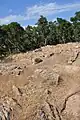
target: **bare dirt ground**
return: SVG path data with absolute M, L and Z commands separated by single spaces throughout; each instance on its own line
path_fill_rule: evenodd
M 4 61 L 0 63 L 0 120 L 80 120 L 80 44 L 78 43 L 67 43 L 69 44 L 65 44 L 53 46 L 49 46 L 43 47 L 34 51 L 29 52 L 22 54 L 22 53 L 10 56 Z

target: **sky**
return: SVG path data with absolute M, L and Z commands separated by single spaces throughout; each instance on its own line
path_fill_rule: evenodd
M 22 26 L 33 25 L 36 23 L 40 16 L 41 15 L 46 16 L 49 21 L 53 21 L 58 17 L 59 17 L 69 20 L 70 18 L 70 17 L 74 16 L 76 11 L 80 11 L 80 0 L 0 0 L 0 25 L 7 24 L 9 24 L 11 22 L 17 22 L 21 24 Z

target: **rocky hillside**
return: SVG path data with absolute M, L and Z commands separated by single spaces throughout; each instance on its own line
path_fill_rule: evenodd
M 23 53 L 10 56 L 3 61 L 0 62 L 0 120 L 80 120 L 80 44 L 78 43 L 70 43 L 66 44 L 61 44 L 54 46 L 48 46 L 37 49 L 34 51 L 29 52 L 22 54 Z

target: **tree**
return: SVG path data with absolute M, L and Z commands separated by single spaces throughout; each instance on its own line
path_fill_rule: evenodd
M 80 11 L 78 12 L 76 12 L 74 17 L 71 17 L 70 19 L 72 23 L 73 29 L 73 40 L 76 42 L 80 42 Z
M 22 46 L 23 41 L 22 40 L 23 38 L 22 37 L 24 33 L 24 29 L 20 26 L 21 25 L 16 22 L 13 22 L 7 25 L 3 25 L 2 27 L 2 31 L 3 29 L 6 33 L 7 34 L 6 37 L 5 42 L 6 40 L 6 46 L 7 46 L 9 50 L 9 54 L 10 53 L 14 52 L 12 53 L 17 52 L 18 52 L 22 51 L 23 47 Z
M 43 45 L 47 45 L 47 38 L 49 34 L 50 30 L 49 32 L 49 24 L 46 18 L 47 17 L 41 16 L 40 17 L 40 18 L 36 24 L 38 25 L 38 33 L 40 36 L 41 41 Z
M 60 18 L 57 18 L 57 27 L 56 25 L 57 29 L 57 34 L 58 38 L 57 38 L 59 41 L 59 43 L 64 43 L 71 42 L 72 41 L 71 37 L 72 37 L 73 30 L 72 29 L 72 24 L 68 21 L 64 19 Z
M 49 22 L 49 34 L 47 38 L 47 44 L 51 45 L 55 45 L 58 44 L 57 36 L 56 31 L 56 26 L 55 22 Z
M 6 38 L 6 32 L 5 31 L 1 29 L 1 25 L 0 28 L 0 57 L 5 56 L 8 50 L 7 49 L 5 38 Z

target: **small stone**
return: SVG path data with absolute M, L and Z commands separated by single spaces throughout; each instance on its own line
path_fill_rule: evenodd
M 50 56 L 53 56 L 54 54 L 55 53 L 51 53 Z
M 2 75 L 2 72 L 0 72 L 0 75 Z
M 49 90 L 48 89 L 47 94 L 51 94 L 51 91 Z
M 22 69 L 19 65 L 17 68 L 18 69 Z
M 78 47 L 80 46 L 75 46 L 76 49 L 80 48 Z
M 68 61 L 68 64 L 71 65 L 72 65 L 72 61 Z
M 20 75 L 21 71 L 20 72 L 19 70 L 17 75 Z
M 45 55 L 42 56 L 45 57 Z
M 22 93 L 19 87 L 18 89 L 17 87 L 13 85 L 12 90 L 13 88 L 13 92 L 17 95 L 21 95 Z
M 41 58 L 35 58 L 34 63 L 37 64 L 43 61 Z
M 26 66 L 23 67 L 26 68 Z
M 34 50 L 35 52 L 39 52 L 43 50 L 40 48 Z

